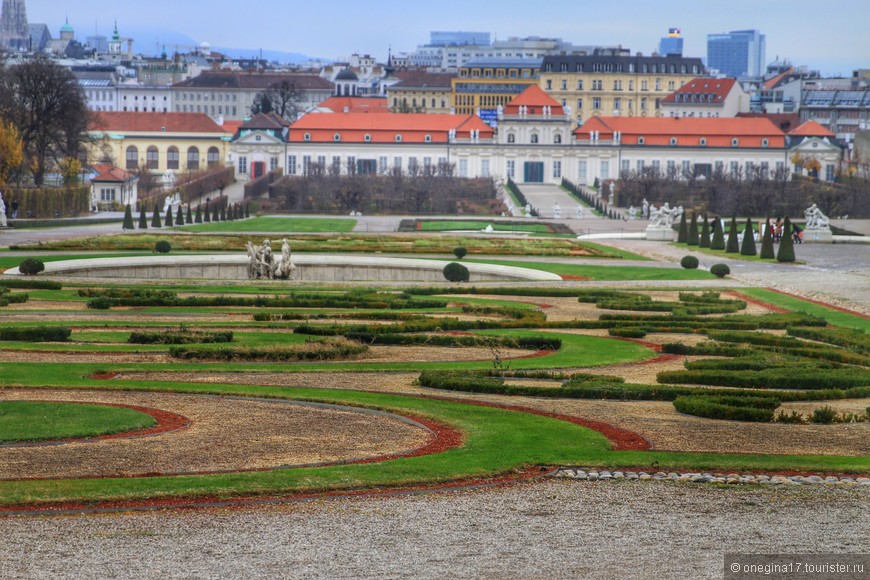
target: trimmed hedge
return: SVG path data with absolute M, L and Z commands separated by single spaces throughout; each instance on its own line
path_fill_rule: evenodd
M 53 290 L 61 290 L 63 285 L 59 282 L 48 280 L 22 279 L 4 279 L 0 281 L 0 287 L 16 289 L 30 289 Z
M 667 384 L 691 384 L 739 388 L 782 389 L 812 390 L 819 389 L 843 389 L 870 385 L 870 370 L 849 367 L 832 369 L 790 368 L 776 368 L 757 371 L 727 370 L 718 369 L 710 370 L 686 370 L 662 371 L 657 374 L 657 381 Z
M 347 332 L 342 335 L 349 340 L 370 344 L 402 346 L 421 345 L 449 347 L 500 347 L 533 350 L 550 350 L 555 351 L 561 348 L 562 343 L 560 339 L 547 337 L 522 337 L 518 338 L 470 335 L 432 334 L 399 334 L 355 332 Z
M 467 282 L 470 276 L 468 268 L 457 262 L 451 262 L 444 267 L 443 274 L 446 279 L 451 282 Z
M 767 399 L 756 397 L 725 397 L 703 396 L 679 396 L 673 402 L 675 409 L 682 413 L 706 418 L 758 422 L 769 422 L 773 420 L 775 408 L 779 406 L 779 401 L 774 399 Z M 764 406 L 776 403 L 772 409 Z
M 30 342 L 67 342 L 71 334 L 71 329 L 65 327 L 45 326 L 37 327 L 0 328 L 0 340 L 5 341 Z
M 44 264 L 41 260 L 34 258 L 25 258 L 19 265 L 19 270 L 23 275 L 30 276 L 36 275 L 45 270 Z
M 310 342 L 302 346 L 284 347 L 263 347 L 259 348 L 243 347 L 230 348 L 230 347 L 206 349 L 180 346 L 170 346 L 169 353 L 172 357 L 187 360 L 280 362 L 313 361 L 321 361 L 354 358 L 368 351 L 368 346 L 361 344 L 339 339 L 331 339 L 326 341 Z
M 699 265 L 699 261 L 697 257 L 691 255 L 687 255 L 682 258 L 680 263 L 683 269 L 697 269 Z
M 195 331 L 183 329 L 152 332 L 132 332 L 127 342 L 131 344 L 197 344 L 228 343 L 233 341 L 233 332 L 229 331 Z

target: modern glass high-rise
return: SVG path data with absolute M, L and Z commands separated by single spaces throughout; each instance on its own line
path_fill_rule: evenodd
M 707 68 L 716 69 L 725 75 L 734 77 L 745 76 L 760 76 L 765 71 L 765 35 L 756 30 L 742 30 L 725 33 L 707 35 Z
M 660 38 L 658 53 L 663 56 L 666 56 L 670 54 L 682 56 L 683 52 L 683 39 L 679 28 L 670 28 L 668 32 L 668 36 Z

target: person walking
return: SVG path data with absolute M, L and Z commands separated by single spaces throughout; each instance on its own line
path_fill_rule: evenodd
M 11 218 L 13 219 L 17 219 L 18 215 L 19 205 L 19 203 L 17 199 L 13 199 L 11 202 L 10 206 L 11 210 Z

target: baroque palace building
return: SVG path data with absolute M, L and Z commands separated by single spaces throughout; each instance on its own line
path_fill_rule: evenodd
M 630 55 L 626 49 L 599 49 L 588 55 L 555 55 L 545 56 L 541 66 L 540 87 L 557 100 L 568 111 L 572 112 L 577 123 L 581 125 L 594 116 L 654 117 L 662 115 L 661 101 L 688 82 L 704 74 L 705 70 L 701 59 L 676 55 L 656 56 Z
M 571 111 L 534 84 L 503 106 L 496 107 L 497 131 L 474 114 L 310 113 L 291 124 L 281 144 L 259 133 L 264 148 L 268 141 L 274 156 L 282 154 L 285 175 L 304 175 L 316 168 L 344 173 L 387 174 L 397 169 L 414 174 L 447 162 L 459 177 L 509 178 L 519 183 L 560 183 L 563 178 L 578 184 L 618 179 L 622 173 L 656 168 L 661 174 L 683 179 L 720 172 L 742 178 L 772 178 L 791 168 L 794 153 L 817 158 L 821 167 L 819 179 L 833 180 L 833 169 L 840 161 L 842 150 L 828 130 L 816 123 L 806 123 L 788 134 L 767 118 L 630 117 L 622 116 L 594 117 L 578 128 Z M 256 153 L 257 131 L 236 138 L 231 150 L 251 160 Z

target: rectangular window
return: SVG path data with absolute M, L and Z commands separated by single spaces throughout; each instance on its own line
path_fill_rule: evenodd
M 418 162 L 416 157 L 410 157 L 408 161 L 408 169 L 411 174 L 416 173 L 418 169 Z
M 644 170 L 644 160 L 637 160 L 636 163 L 636 170 L 639 174 L 640 173 Z
M 464 177 L 462 178 L 468 177 L 468 159 L 459 159 L 459 177 Z
M 273 157 L 271 158 L 270 159 L 270 171 L 275 171 L 278 167 L 278 159 L 277 157 Z
M 297 175 L 297 157 L 294 155 L 288 155 L 288 168 L 287 170 L 289 175 Z
M 739 174 L 740 169 L 739 168 L 739 162 L 735 161 L 731 161 L 730 164 L 730 172 L 732 177 L 737 177 Z
M 561 160 L 553 160 L 553 178 L 558 179 L 562 177 L 562 164 Z
M 620 165 L 620 171 L 624 173 L 626 173 L 630 171 L 630 161 L 626 159 L 622 159 Z
M 490 159 L 481 159 L 481 177 L 490 177 Z
M 577 90 L 580 91 L 584 90 L 583 87 L 583 79 L 578 79 L 577 82 Z
M 762 178 L 767 179 L 769 178 L 769 162 L 765 161 L 760 163 L 761 176 Z
M 403 166 L 402 162 L 402 158 L 397 156 L 398 157 L 394 157 L 393 164 L 394 169 L 401 170 Z
M 508 160 L 506 161 L 506 165 L 507 177 L 508 177 L 512 179 L 515 177 L 515 161 L 513 160 Z
M 319 155 L 317 158 L 317 163 L 320 168 L 321 172 L 326 166 L 326 156 L 324 155 Z
M 614 110 L 616 111 L 620 110 L 621 106 L 621 98 L 617 97 L 618 98 L 614 98 Z
M 311 170 L 311 156 L 303 156 L 302 165 L 302 171 L 305 176 L 309 175 Z
M 826 164 L 825 175 L 825 180 L 830 182 L 834 181 L 835 175 L 835 164 Z
M 599 97 L 594 97 L 592 101 L 592 105 L 593 109 L 597 110 L 601 108 L 601 98 Z
M 651 163 L 652 168 L 657 174 L 660 170 L 660 161 L 658 160 L 653 160 Z
M 238 160 L 238 172 L 241 174 L 247 174 L 248 169 L 247 168 L 247 157 L 243 156 L 240 156 Z
M 577 109 L 578 111 L 582 110 L 583 106 L 583 100 L 582 98 L 578 98 L 577 101 Z
M 602 160 L 600 165 L 601 175 L 601 179 L 610 179 L 610 164 L 609 160 Z
M 585 181 L 587 177 L 587 173 L 588 169 L 586 160 L 578 160 L 578 180 Z
M 715 162 L 715 169 L 716 173 L 721 175 L 724 171 L 724 162 L 720 160 Z M 778 162 L 778 165 L 782 163 L 783 162 Z
M 341 170 L 341 158 L 338 156 L 333 156 L 332 159 L 332 170 L 335 175 L 340 174 Z
M 667 176 L 672 179 L 677 176 L 676 175 L 676 162 L 673 160 L 668 160 L 667 163 Z
M 683 160 L 681 164 L 681 169 L 683 176 L 687 176 L 691 174 L 691 164 L 689 160 Z
M 379 156 L 378 167 L 378 173 L 384 174 L 387 173 L 388 158 L 385 156 L 381 156 L 380 158 Z
M 430 157 L 425 157 L 424 156 L 423 161 L 424 168 L 428 168 L 431 167 L 432 163 L 432 158 Z

